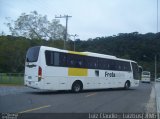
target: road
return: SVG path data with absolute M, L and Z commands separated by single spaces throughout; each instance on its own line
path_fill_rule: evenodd
M 101 112 L 110 113 L 145 113 L 150 112 L 155 113 L 156 111 L 155 100 L 153 84 L 143 83 L 141 83 L 139 87 L 135 88 L 132 88 L 128 90 L 118 89 L 112 89 L 100 90 L 86 91 L 77 94 L 65 91 L 55 92 L 41 91 L 24 87 L 18 87 L 15 89 L 8 89 L 11 87 L 5 87 L 1 86 L 0 89 L 0 112 L 2 113 L 6 112 L 13 113 L 22 113 L 20 114 L 27 113 L 103 113 Z M 7 90 L 6 92 L 4 91 Z

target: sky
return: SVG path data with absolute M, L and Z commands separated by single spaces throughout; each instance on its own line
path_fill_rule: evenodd
M 35 11 L 42 15 L 46 15 L 49 20 L 55 19 L 55 15 L 59 16 L 60 15 L 67 15 L 72 16 L 68 21 L 68 34 L 72 35 L 77 34 L 79 39 L 86 40 L 90 38 L 103 37 L 117 35 L 120 33 L 125 33 L 138 32 L 144 34 L 149 32 L 156 33 L 157 31 L 157 0 L 0 0 L 0 33 L 3 31 L 6 35 L 10 34 L 9 30 L 5 23 L 7 23 L 6 17 L 10 17 L 14 21 L 23 13 L 29 14 L 30 12 Z M 65 19 L 60 19 L 60 23 L 65 26 Z M 160 16 L 160 11 L 158 15 Z M 160 7 L 160 0 L 159 5 Z M 159 19 L 160 22 L 160 17 Z

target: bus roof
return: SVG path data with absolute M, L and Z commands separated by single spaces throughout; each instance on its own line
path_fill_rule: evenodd
M 116 58 L 116 56 L 108 55 L 96 53 L 90 52 L 86 51 L 88 52 L 83 52 L 81 53 L 85 53 L 89 55 L 90 57 L 90 55 L 93 56 L 97 57 L 101 57 L 104 58 L 102 57 L 107 58 L 112 58 L 112 59 Z

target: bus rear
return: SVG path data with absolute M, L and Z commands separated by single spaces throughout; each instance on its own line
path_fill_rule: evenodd
M 42 76 L 42 67 L 38 64 L 42 64 L 40 62 L 40 57 L 39 59 L 40 55 L 39 57 L 40 53 L 39 54 L 40 50 L 40 46 L 35 46 L 37 47 L 32 47 L 28 49 L 26 56 L 25 66 L 25 70 L 24 81 L 25 85 L 33 88 L 37 88 L 41 87 L 39 85 L 39 81 L 41 80 Z
M 148 71 L 143 71 L 142 73 L 141 80 L 142 82 L 146 82 L 150 83 L 150 72 Z

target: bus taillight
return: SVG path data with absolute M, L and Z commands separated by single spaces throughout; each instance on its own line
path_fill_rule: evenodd
M 38 81 L 40 81 L 42 77 L 42 69 L 39 65 L 38 72 Z

